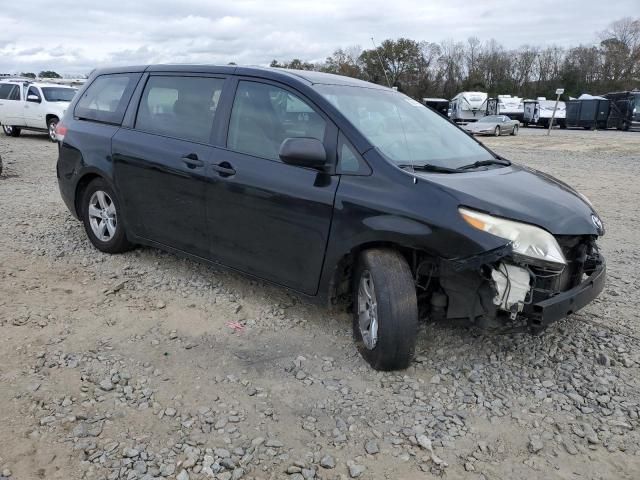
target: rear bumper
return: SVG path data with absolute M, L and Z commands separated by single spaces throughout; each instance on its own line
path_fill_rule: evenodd
M 528 317 L 530 325 L 533 329 L 542 329 L 551 324 L 579 310 L 596 298 L 604 288 L 606 276 L 606 268 L 604 260 L 585 281 L 573 288 L 564 292 L 558 294 L 548 299 L 525 307 L 525 315 Z

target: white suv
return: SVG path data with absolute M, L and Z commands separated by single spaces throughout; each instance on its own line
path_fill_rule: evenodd
M 56 84 L 36 82 L 21 80 L 2 80 L 0 84 L 0 122 L 6 135 L 11 136 L 19 136 L 22 129 L 47 132 L 52 141 L 56 141 L 55 128 L 76 92 L 76 88 Z

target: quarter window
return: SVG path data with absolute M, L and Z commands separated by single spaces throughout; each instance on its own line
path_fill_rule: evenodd
M 110 74 L 98 76 L 83 93 L 75 108 L 75 116 L 85 119 L 108 123 L 120 124 L 139 75 L 127 73 L 125 74 Z
M 318 139 L 323 142 L 326 128 L 326 122 L 308 103 L 284 89 L 272 85 L 248 81 L 241 81 L 238 85 L 231 116 L 227 141 L 227 145 L 229 149 L 267 159 L 278 160 L 280 145 L 287 138 L 305 137 Z
M 161 76 L 151 76 L 146 85 L 138 111 L 135 128 L 146 132 L 204 143 L 209 142 L 215 114 L 225 79 L 198 77 Z
M 338 166 L 337 173 L 343 174 L 360 175 L 369 175 L 371 171 L 368 165 L 361 157 L 350 143 L 346 139 L 342 133 L 340 133 L 338 143 Z

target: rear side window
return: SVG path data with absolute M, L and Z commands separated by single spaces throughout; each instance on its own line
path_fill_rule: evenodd
M 98 76 L 84 92 L 76 105 L 74 113 L 76 117 L 84 119 L 108 123 L 117 124 L 121 123 L 129 100 L 140 74 L 126 73 L 124 74 L 110 74 Z
M 135 125 L 136 129 L 151 133 L 203 143 L 209 143 L 215 114 L 223 87 L 224 79 L 201 77 L 151 76 L 146 84 L 139 107 Z
M 13 86 L 8 84 L 0 84 L 0 100 L 4 100 L 8 99 L 9 94 L 11 91 Z
M 227 146 L 231 150 L 273 160 L 279 160 L 279 149 L 282 142 L 287 138 L 303 137 L 314 138 L 323 141 L 326 128 L 326 122 L 312 107 L 299 97 L 281 88 L 269 84 L 247 81 L 241 81 L 238 86 L 235 97 L 228 131 Z
M 19 91 L 20 89 L 18 85 L 12 84 L 0 84 L 0 100 L 19 100 L 20 98 Z

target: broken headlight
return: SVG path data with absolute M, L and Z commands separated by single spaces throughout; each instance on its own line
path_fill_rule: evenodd
M 466 222 L 475 228 L 505 239 L 510 241 L 513 249 L 514 257 L 526 257 L 522 260 L 535 264 L 549 264 L 561 268 L 566 264 L 566 260 L 559 245 L 553 235 L 541 228 L 528 224 L 496 217 L 465 208 L 459 208 L 459 212 Z

